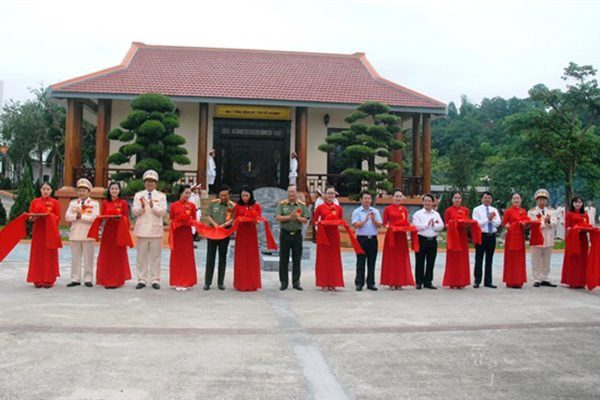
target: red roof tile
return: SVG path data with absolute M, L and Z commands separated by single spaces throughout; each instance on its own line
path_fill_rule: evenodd
M 142 43 L 134 43 L 121 65 L 60 83 L 51 86 L 53 97 L 69 97 L 68 94 L 113 95 L 134 95 L 150 92 L 155 92 L 175 97 L 272 100 L 276 101 L 347 104 L 359 104 L 365 101 L 376 100 L 395 107 L 418 108 L 431 108 L 438 112 L 445 112 L 445 104 L 381 78 L 367 60 L 362 52 L 349 55 L 271 51 L 149 46 Z

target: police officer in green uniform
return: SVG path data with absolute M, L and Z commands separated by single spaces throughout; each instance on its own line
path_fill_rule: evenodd
M 224 281 L 226 266 L 226 259 L 230 238 L 229 237 L 219 240 L 207 239 L 207 258 L 206 262 L 204 290 L 209 290 L 212 283 L 214 271 L 216 255 L 218 248 L 219 257 L 218 278 L 217 283 L 220 290 L 225 290 Z M 231 191 L 230 186 L 224 185 L 220 188 L 219 198 L 212 201 L 208 209 L 207 214 L 209 224 L 214 227 L 220 227 L 230 228 L 233 223 L 233 211 L 235 206 L 234 202 L 230 201 Z
M 307 223 L 310 216 L 306 204 L 298 200 L 298 194 L 296 185 L 290 185 L 287 190 L 288 200 L 283 200 L 278 205 L 275 213 L 277 221 L 281 223 L 280 240 L 280 256 L 279 273 L 281 286 L 279 290 L 286 290 L 289 282 L 288 266 L 291 248 L 293 265 L 292 272 L 292 284 L 295 289 L 300 290 L 304 290 L 300 284 L 302 247 L 302 225 Z

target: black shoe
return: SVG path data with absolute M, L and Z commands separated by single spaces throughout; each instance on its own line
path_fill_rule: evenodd
M 209 284 L 205 284 L 203 287 L 204 290 L 210 290 L 210 286 Z
M 38 289 L 43 287 L 43 285 L 35 285 L 35 289 L 36 287 Z
M 509 288 L 516 289 L 522 289 L 522 286 L 508 286 Z
M 146 285 L 145 284 L 140 282 L 140 283 L 137 284 L 135 288 L 138 289 L 142 289 L 146 287 Z
M 378 289 L 377 287 L 373 286 L 368 286 L 368 288 L 367 286 L 368 290 L 377 291 Z
M 72 287 L 79 286 L 80 284 L 80 282 L 71 282 L 66 285 L 68 287 Z
M 49 289 L 53 287 L 52 285 L 44 285 L 45 290 L 46 289 Z
M 552 282 L 546 281 L 542 281 L 541 284 L 541 286 L 550 287 L 557 287 L 557 285 L 550 283 Z
M 281 284 L 279 290 L 282 291 L 286 290 L 288 286 L 283 284 Z
M 435 285 L 429 284 L 424 286 L 426 287 L 424 288 L 435 290 L 438 288 L 434 286 Z
M 85 286 L 88 287 L 93 287 L 93 286 L 92 282 L 85 282 Z
M 476 283 L 472 286 L 476 289 L 478 289 L 480 286 L 480 284 L 478 283 Z
M 225 290 L 225 288 L 224 284 L 218 284 L 218 289 L 221 290 Z
M 487 288 L 496 289 L 497 287 L 496 285 L 490 284 L 485 284 L 487 285 L 483 285 Z
M 356 286 L 356 291 L 361 291 L 364 289 L 360 286 Z
M 152 288 L 156 290 L 159 290 L 160 288 L 160 284 L 156 282 L 152 284 Z
M 539 282 L 534 282 L 533 287 L 540 287 L 541 285 L 541 283 Z
M 296 284 L 298 285 L 294 285 L 294 289 L 299 290 L 305 290 L 301 288 L 303 287 L 299 285 L 301 284 Z
M 417 284 L 416 286 L 416 290 L 421 290 L 423 285 L 421 284 Z

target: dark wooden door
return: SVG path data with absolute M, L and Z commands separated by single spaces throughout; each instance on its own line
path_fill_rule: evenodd
M 217 183 L 230 185 L 235 194 L 244 185 L 248 185 L 255 189 L 263 187 L 276 187 L 285 188 L 288 183 L 290 148 L 290 121 L 239 120 L 223 119 L 215 119 L 214 140 L 216 154 L 217 172 Z

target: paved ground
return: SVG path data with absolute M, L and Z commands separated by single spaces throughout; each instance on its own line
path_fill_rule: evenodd
M 184 293 L 168 288 L 168 250 L 163 251 L 163 290 L 135 290 L 132 281 L 119 290 L 108 291 L 103 288 L 66 288 L 69 272 L 69 247 L 61 251 L 61 277 L 55 289 L 36 289 L 26 283 L 28 245 L 20 245 L 0 266 L 0 399 L 324 399 L 595 399 L 600 398 L 600 291 L 534 288 L 529 283 L 524 289 L 402 290 L 353 291 L 353 254 L 344 253 L 346 289 L 335 293 L 325 293 L 314 289 L 314 260 L 304 262 L 303 291 L 278 291 L 277 272 L 263 272 L 263 290 L 255 293 L 240 293 L 231 289 L 232 269 L 227 270 L 227 291 L 194 289 Z M 555 252 L 551 279 L 558 281 L 563 254 Z M 199 277 L 204 273 L 205 244 L 201 242 L 197 255 Z M 443 275 L 444 253 L 438 257 L 435 282 L 439 284 Z M 501 281 L 501 254 L 495 265 L 495 282 Z

